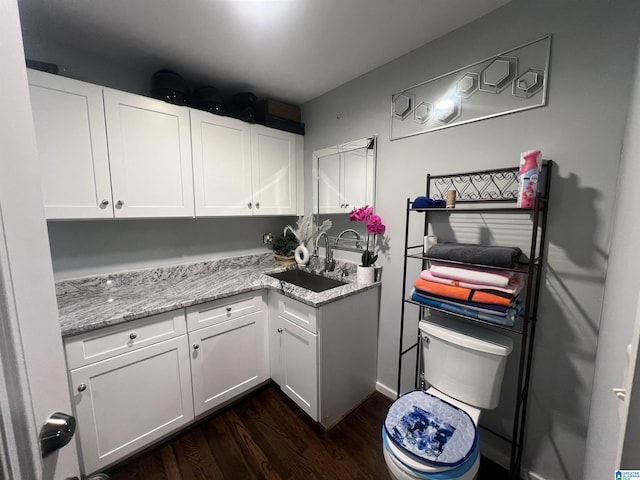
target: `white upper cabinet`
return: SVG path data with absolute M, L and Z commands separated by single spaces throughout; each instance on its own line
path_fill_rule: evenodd
M 343 175 L 343 195 L 344 207 L 347 211 L 351 211 L 355 207 L 359 207 L 373 204 L 374 169 L 372 156 L 368 154 L 369 150 L 355 150 L 357 151 L 346 152 L 343 156 L 344 159 L 342 163 Z
M 189 114 L 189 109 L 158 100 L 105 88 L 103 92 L 111 173 L 115 217 L 182 217 L 194 215 L 193 184 Z
M 302 210 L 302 136 L 257 125 L 251 125 L 241 121 L 191 109 L 191 127 L 194 174 L 194 186 L 197 216 L 243 215 L 293 215 Z
M 302 136 L 168 103 L 155 99 L 111 89 L 29 69 L 29 82 L 40 163 L 40 172 L 47 219 L 136 218 L 247 215 L 294 215 L 304 213 L 303 180 L 303 140 Z
M 373 156 L 368 153 L 370 149 L 363 148 L 355 150 L 337 153 L 322 157 L 322 161 L 318 168 L 318 212 L 327 214 L 349 212 L 355 207 L 373 204 L 373 190 L 375 170 Z
M 195 203 L 197 216 L 239 215 L 250 215 L 252 211 L 251 136 L 250 125 L 239 120 L 191 109 L 191 129 L 193 157 Z
M 339 154 L 334 154 L 323 158 L 321 168 L 318 169 L 318 202 L 319 200 L 318 210 L 320 214 L 342 213 L 344 210 L 344 204 L 342 186 L 342 162 Z
M 106 139 L 102 92 L 102 87 L 67 78 L 30 70 L 28 74 L 31 99 L 39 156 L 39 164 L 46 217 L 50 219 L 81 218 L 113 218 L 109 162 Z
M 302 140 L 300 136 L 258 125 L 251 125 L 252 162 L 252 178 L 254 211 L 258 214 L 267 215 L 295 215 L 298 211 L 298 170 L 302 169 L 302 165 L 298 168 L 297 161 L 302 155 L 297 153 L 298 149 L 302 150 Z

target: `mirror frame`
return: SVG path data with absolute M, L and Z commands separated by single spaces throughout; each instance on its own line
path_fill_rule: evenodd
M 313 165 L 313 174 L 312 178 L 313 192 L 312 213 L 314 220 L 315 237 L 317 238 L 320 222 L 319 187 L 319 168 L 322 158 L 338 154 L 369 147 L 373 141 L 373 168 L 372 201 L 370 206 L 375 209 L 377 190 L 377 158 L 378 136 L 374 134 L 369 136 L 337 145 L 316 150 L 312 153 Z M 357 241 L 354 237 L 346 237 L 340 240 L 342 243 L 338 244 L 338 237 L 334 236 L 329 236 L 332 249 L 336 249 L 361 253 L 364 249 L 364 240 Z

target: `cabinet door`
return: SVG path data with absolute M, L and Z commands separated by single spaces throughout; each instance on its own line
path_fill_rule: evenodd
M 195 415 L 199 415 L 214 407 L 219 405 L 260 384 L 269 378 L 267 351 L 265 344 L 265 311 L 259 311 L 231 320 L 200 329 L 189 333 L 189 339 L 191 346 L 191 360 Z
M 194 210 L 189 112 L 187 108 L 145 97 L 104 88 L 104 97 L 108 144 L 110 159 L 115 217 L 178 217 L 193 216 Z
M 249 124 L 236 119 L 214 115 L 206 112 L 190 110 L 193 157 L 195 205 L 196 216 L 237 215 L 252 215 L 251 130 Z
M 295 215 L 297 211 L 297 185 L 298 181 L 297 162 L 297 143 L 302 141 L 300 136 L 258 125 L 251 125 L 252 166 L 252 179 L 254 214 L 261 215 Z
M 367 185 L 373 182 L 368 171 L 367 159 L 366 157 L 368 150 L 362 149 L 353 151 L 344 153 L 342 166 L 343 170 L 343 206 L 346 212 L 350 211 L 355 207 L 360 207 L 366 205 L 371 205 L 371 200 L 367 195 Z
M 342 213 L 344 209 L 344 204 L 342 190 L 342 176 L 340 154 L 322 157 L 321 165 L 318 166 L 318 204 L 319 212 L 323 214 Z
M 70 371 L 70 375 L 77 419 L 77 425 L 84 466 L 85 474 L 90 474 L 152 442 L 193 419 L 193 404 L 190 382 L 189 351 L 186 335 L 178 337 Z
M 318 405 L 317 342 L 318 336 L 299 326 L 279 316 L 271 325 L 271 353 L 272 379 L 281 387 L 282 391 L 294 401 L 298 406 L 315 420 L 318 421 Z
M 31 99 L 39 158 L 39 166 L 46 217 L 52 219 L 95 218 L 113 218 L 110 178 L 102 95 L 102 87 L 58 76 L 30 70 L 28 74 Z

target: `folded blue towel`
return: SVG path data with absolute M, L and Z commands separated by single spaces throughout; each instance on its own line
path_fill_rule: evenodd
M 428 197 L 424 196 L 418 196 L 413 202 L 413 209 L 430 208 L 445 208 L 447 203 L 443 200 L 434 200 Z
M 413 288 L 410 299 L 426 306 L 436 308 L 445 311 L 489 322 L 507 326 L 514 326 L 516 319 L 516 312 L 507 312 L 507 316 L 492 315 L 456 305 L 446 301 L 439 301 L 431 299 L 419 294 Z

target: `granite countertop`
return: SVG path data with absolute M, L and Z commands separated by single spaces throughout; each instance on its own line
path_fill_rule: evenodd
M 318 293 L 280 281 L 264 274 L 285 270 L 281 265 L 277 264 L 271 253 L 265 253 L 175 266 L 141 270 L 103 276 L 56 282 L 56 291 L 62 336 L 66 337 L 144 317 L 238 294 L 263 289 L 272 289 L 311 306 L 317 307 L 364 290 L 378 287 L 379 283 L 364 285 L 355 283 L 355 264 L 337 262 L 336 271 L 324 274 L 348 282 L 348 284 Z M 321 263 L 315 258 L 306 269 L 319 273 L 322 269 Z

